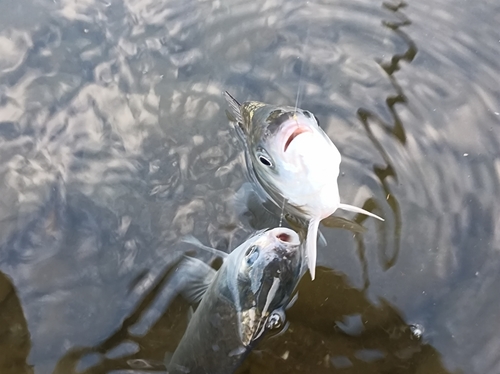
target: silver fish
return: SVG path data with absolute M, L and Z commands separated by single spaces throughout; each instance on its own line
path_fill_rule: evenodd
M 286 227 L 261 231 L 243 243 L 228 255 L 217 272 L 201 261 L 187 257 L 180 272 L 191 279 L 189 289 L 183 291 L 183 295 L 192 302 L 201 301 L 191 318 L 185 333 L 171 358 L 166 359 L 167 373 L 216 374 L 232 374 L 267 330 L 280 328 L 284 323 L 284 311 L 291 301 L 293 292 L 301 276 L 302 256 L 299 235 Z
M 286 106 L 276 106 L 253 101 L 239 103 L 226 91 L 224 95 L 231 109 L 230 118 L 245 144 L 248 168 L 254 171 L 251 174 L 262 187 L 276 205 L 285 208 L 291 213 L 308 221 L 308 231 L 305 243 L 308 267 L 311 274 L 311 279 L 315 279 L 316 253 L 318 229 L 320 221 L 330 216 L 338 209 L 365 214 L 383 221 L 383 219 L 363 209 L 340 202 L 339 190 L 337 181 L 340 168 L 341 154 L 331 140 L 320 127 L 314 115 L 309 111 Z

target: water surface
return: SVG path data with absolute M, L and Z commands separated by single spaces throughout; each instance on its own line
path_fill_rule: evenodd
M 289 312 L 290 327 L 284 334 L 261 343 L 241 368 L 240 373 L 498 373 L 500 369 L 500 275 L 499 219 L 500 169 L 499 19 L 500 5 L 493 1 L 415 1 L 406 3 L 371 1 L 200 1 L 196 0 L 0 1 L 0 308 L 0 366 L 2 373 L 116 373 L 140 367 L 142 360 L 161 361 L 166 351 L 173 351 L 187 324 L 188 305 L 169 291 L 168 272 L 187 248 L 177 241 L 189 233 L 204 243 L 229 252 L 257 228 L 278 224 L 280 218 L 265 211 L 249 194 L 241 146 L 230 130 L 221 91 L 228 90 L 239 100 L 260 100 L 268 103 L 294 105 L 299 92 L 299 106 L 313 112 L 342 154 L 340 193 L 343 202 L 368 208 L 386 219 L 385 223 L 339 211 L 337 215 L 360 222 L 367 230 L 362 234 L 339 228 L 320 227 L 328 246 L 318 248 L 320 270 L 314 283 L 305 275 L 299 287 L 299 300 Z

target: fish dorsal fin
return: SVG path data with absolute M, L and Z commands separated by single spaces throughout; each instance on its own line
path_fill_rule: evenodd
M 311 279 L 314 280 L 315 278 L 315 274 L 317 251 L 317 242 L 318 230 L 320 219 L 318 218 L 312 218 L 309 222 L 307 235 L 305 243 L 306 247 L 307 264 L 311 275 Z
M 187 243 L 191 244 L 197 247 L 215 255 L 223 259 L 225 259 L 228 255 L 227 253 L 211 247 L 205 245 L 201 243 L 198 239 L 191 235 L 187 235 L 182 238 L 181 241 Z
M 193 304 L 199 303 L 203 297 L 212 281 L 216 273 L 214 269 L 200 260 L 191 257 L 185 256 L 177 271 L 179 273 L 183 275 L 185 285 L 182 289 L 181 294 L 187 301 Z
M 376 215 L 361 208 L 347 204 L 344 204 L 340 203 L 338 207 L 340 209 L 347 211 L 351 211 L 351 212 L 363 214 L 380 220 L 382 221 L 386 221 L 384 219 Z
M 236 122 L 241 123 L 243 122 L 240 109 L 241 106 L 239 102 L 230 94 L 226 91 L 223 94 L 223 95 L 229 105 L 230 109 L 230 110 L 229 114 L 233 117 Z M 232 120 L 232 117 L 228 119 Z

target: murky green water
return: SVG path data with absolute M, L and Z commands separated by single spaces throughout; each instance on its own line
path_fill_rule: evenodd
M 243 187 L 246 177 L 240 145 L 229 130 L 221 91 L 227 89 L 238 99 L 293 105 L 300 90 L 299 107 L 313 111 L 343 156 L 339 186 L 342 201 L 370 209 L 386 218 L 385 224 L 340 212 L 335 214 L 360 222 L 367 230 L 362 234 L 322 227 L 328 246 L 318 248 L 319 271 L 314 283 L 305 275 L 299 287 L 299 300 L 288 312 L 290 327 L 283 335 L 261 342 L 238 372 L 242 373 L 500 373 L 500 205 L 497 198 L 500 193 L 500 74 L 500 4 L 496 1 L 413 1 L 406 4 L 376 1 L 298 1 L 86 0 L 22 1 L 1 0 L 0 9 L 0 373 L 122 373 L 146 360 L 153 363 L 175 349 L 187 323 L 188 304 L 171 294 L 164 276 L 186 248 L 177 241 L 188 233 L 215 247 L 229 251 L 257 228 L 277 224 L 280 219 L 249 203 Z

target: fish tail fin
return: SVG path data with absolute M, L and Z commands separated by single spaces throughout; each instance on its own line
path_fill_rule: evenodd
M 306 250 L 307 262 L 309 270 L 311 275 L 311 279 L 314 280 L 315 278 L 316 261 L 317 255 L 317 243 L 318 229 L 320 221 L 318 218 L 312 218 L 309 222 L 307 235 L 306 240 Z
M 240 111 L 240 107 L 241 105 L 229 92 L 225 91 L 223 95 L 228 104 L 230 108 L 230 112 L 228 113 L 234 118 L 230 118 L 228 119 L 233 120 L 239 123 L 242 123 L 242 119 Z
M 240 105 L 241 105 L 228 91 L 224 91 L 223 95 L 231 106 L 233 106 L 237 109 L 239 109 Z
M 338 208 L 343 210 L 362 214 L 378 219 L 382 221 L 386 221 L 384 219 L 376 215 L 361 208 L 347 204 L 344 204 L 340 203 L 338 207 Z

